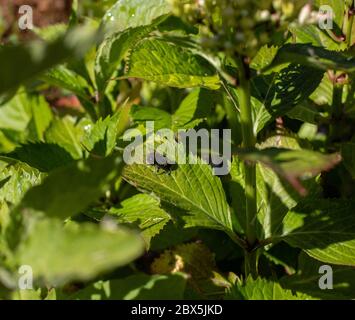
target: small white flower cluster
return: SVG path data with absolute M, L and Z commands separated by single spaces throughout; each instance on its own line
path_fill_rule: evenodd
M 232 54 L 236 53 L 250 57 L 254 56 L 262 45 L 269 43 L 274 35 L 285 30 L 291 21 L 298 21 L 302 24 L 308 23 L 315 17 L 310 4 L 308 0 L 171 0 L 174 13 L 190 23 L 199 25 L 203 38 L 202 43 L 204 47 L 211 50 L 222 51 Z

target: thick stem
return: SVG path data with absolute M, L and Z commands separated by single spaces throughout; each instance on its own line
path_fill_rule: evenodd
M 245 252 L 245 272 L 246 276 L 251 275 L 254 279 L 257 277 L 258 273 L 258 259 L 257 252 L 256 250 L 252 252 Z
M 256 139 L 253 128 L 250 86 L 248 65 L 242 61 L 240 61 L 239 65 L 238 90 L 238 96 L 240 108 L 240 115 L 243 140 L 243 146 L 246 148 L 251 148 L 255 147 Z M 253 164 L 245 164 L 245 183 L 246 205 L 246 233 L 247 241 L 250 247 L 253 247 L 256 241 L 256 232 L 255 232 L 257 208 L 256 199 L 256 166 Z
M 241 114 L 240 115 L 243 139 L 243 146 L 246 148 L 251 148 L 255 147 L 256 141 L 253 128 L 252 113 L 251 105 L 250 84 L 247 78 L 247 72 L 245 64 L 240 63 L 239 74 L 238 94 Z M 255 242 L 256 238 L 255 232 L 256 212 L 257 212 L 256 205 L 256 167 L 252 164 L 245 164 L 245 183 L 246 205 L 246 233 L 248 244 L 252 246 Z

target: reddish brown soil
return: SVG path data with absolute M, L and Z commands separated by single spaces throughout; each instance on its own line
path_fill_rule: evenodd
M 18 32 L 18 28 L 16 28 L 16 23 L 18 16 L 18 12 L 21 5 L 29 5 L 33 8 L 34 18 L 34 25 L 37 27 L 41 27 L 46 26 L 52 24 L 63 22 L 67 22 L 69 17 L 72 0 L 0 0 L 0 10 L 5 19 L 8 29 L 5 36 L 9 36 L 13 32 Z M 24 32 L 19 32 L 20 36 Z

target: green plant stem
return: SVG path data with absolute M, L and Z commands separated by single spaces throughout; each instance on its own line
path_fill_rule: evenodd
M 343 89 L 343 85 L 335 83 L 333 87 L 333 92 L 332 111 L 333 115 L 337 118 L 340 118 L 342 114 L 342 105 Z
M 349 48 L 352 44 L 352 32 L 354 19 L 354 15 L 352 12 L 350 15 L 350 10 L 354 10 L 353 9 L 354 2 L 353 2 L 346 14 L 347 14 L 347 21 L 346 40 L 348 44 Z
M 245 252 L 245 272 L 246 276 L 251 275 L 254 279 L 257 277 L 258 273 L 258 261 L 257 250 L 250 252 Z
M 248 65 L 239 60 L 238 67 L 239 65 L 238 90 L 238 95 L 240 110 L 240 116 L 244 148 L 251 148 L 255 147 L 256 139 L 253 128 L 251 101 L 250 84 L 248 77 Z M 256 216 L 257 212 L 256 195 L 256 168 L 255 164 L 244 164 L 245 178 L 246 211 L 246 236 L 248 245 L 251 249 L 255 245 L 256 239 Z M 256 275 L 257 261 L 255 254 L 247 253 L 246 256 L 246 274 Z

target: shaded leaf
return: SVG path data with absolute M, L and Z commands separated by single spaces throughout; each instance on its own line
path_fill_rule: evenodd
M 348 213 L 354 211 L 354 202 L 349 200 L 309 200 L 301 203 L 287 214 L 283 222 L 282 230 L 278 230 L 280 235 L 272 239 L 275 240 L 283 240 L 291 245 L 302 249 L 315 259 L 328 263 L 339 265 L 355 266 L 355 220 L 354 215 Z
M 43 172 L 48 172 L 60 167 L 66 166 L 75 160 L 71 156 L 66 150 L 59 146 L 55 144 L 37 143 L 28 143 L 30 144 L 23 145 L 17 148 L 12 152 L 6 155 L 7 157 L 21 161 L 28 164 L 30 166 L 39 170 Z
M 21 84 L 39 75 L 43 72 L 52 67 L 63 62 L 66 59 L 75 57 L 78 58 L 82 57 L 89 48 L 94 45 L 97 39 L 97 32 L 90 27 L 85 26 L 71 29 L 63 36 L 52 42 L 48 43 L 37 41 L 31 43 L 27 45 L 0 46 L 0 67 L 1 71 L 0 84 L 0 94 L 9 90 L 15 89 Z
M 32 209 L 38 212 L 42 212 L 49 217 L 59 217 L 63 219 L 70 217 L 85 209 L 92 203 L 96 201 L 107 189 L 115 178 L 120 174 L 123 165 L 120 157 L 113 156 L 102 160 L 92 159 L 84 161 L 80 161 L 54 171 L 44 180 L 42 184 L 33 188 L 27 192 L 18 209 Z
M 143 245 L 141 239 L 134 234 L 124 230 L 109 231 L 102 229 L 98 226 L 93 224 L 69 224 L 65 226 L 60 221 L 47 219 L 35 223 L 28 232 L 28 236 L 20 244 L 15 253 L 16 260 L 19 265 L 30 265 L 33 270 L 34 279 L 45 281 L 53 285 L 63 284 L 71 280 L 88 280 L 95 277 L 100 273 L 111 270 L 116 267 L 124 265 L 130 262 L 139 256 L 143 250 Z
M 77 300 L 179 300 L 183 299 L 186 283 L 186 276 L 179 273 L 172 275 L 153 275 L 151 276 L 142 274 L 134 275 L 121 279 L 105 281 L 100 281 L 84 289 L 69 297 L 70 299 Z
M 276 66 L 286 63 L 292 63 L 304 65 L 317 69 L 325 71 L 330 70 L 336 70 L 348 72 L 355 72 L 355 58 L 346 56 L 341 53 L 336 52 L 327 50 L 321 47 L 316 47 L 309 44 L 286 44 L 279 50 L 273 62 L 267 67 L 263 70 L 265 71 Z
M 284 178 L 297 190 L 302 194 L 306 194 L 306 191 L 299 181 L 299 178 L 312 177 L 322 172 L 330 169 L 337 165 L 341 159 L 340 155 L 338 154 L 325 155 L 318 152 L 302 149 L 304 150 L 291 150 L 279 148 L 266 148 L 266 149 L 251 151 L 243 151 L 239 152 L 239 156 L 246 161 L 259 162 L 270 168 L 280 176 Z
M 352 267 L 331 265 L 333 272 L 333 290 L 321 290 L 319 286 L 319 281 L 323 274 L 319 272 L 321 266 L 324 266 L 324 263 L 313 259 L 304 253 L 301 253 L 298 262 L 298 272 L 294 275 L 282 278 L 280 282 L 283 287 L 295 291 L 302 292 L 315 298 L 337 300 L 354 299 L 355 295 L 355 269 Z

